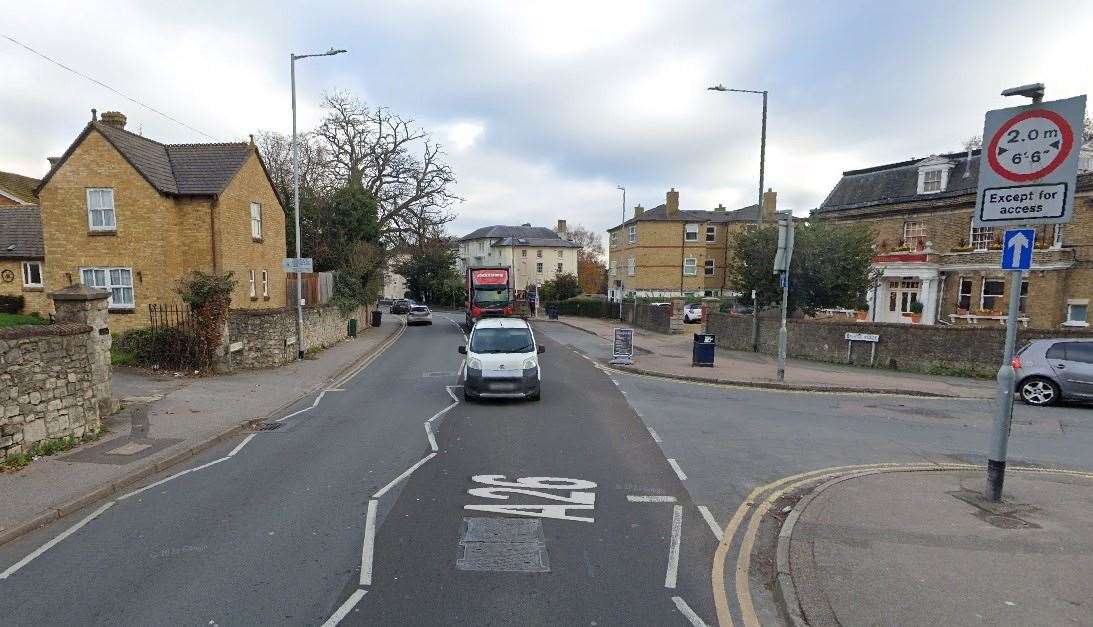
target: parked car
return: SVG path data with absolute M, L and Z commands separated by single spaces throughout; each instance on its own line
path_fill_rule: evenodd
M 405 314 L 409 313 L 411 305 L 407 299 L 397 299 L 391 304 L 390 313 L 395 314 Z
M 463 381 L 464 400 L 470 402 L 484 397 L 521 398 L 537 401 L 541 398 L 541 376 L 538 356 L 546 348 L 537 344 L 532 329 L 525 320 L 517 318 L 482 318 L 472 327 L 467 346 L 459 346 L 459 352 L 466 355 L 466 365 Z
M 697 323 L 702 321 L 702 305 L 698 303 L 691 303 L 684 306 L 683 315 L 683 319 L 684 323 Z
M 1063 399 L 1093 400 L 1093 338 L 1087 339 L 1044 339 L 1031 341 L 1018 351 L 1013 360 L 1016 376 L 1017 393 L 1024 402 L 1036 406 L 1052 405 Z
M 411 305 L 406 316 L 407 325 L 422 324 L 432 325 L 431 312 L 427 306 L 423 305 Z

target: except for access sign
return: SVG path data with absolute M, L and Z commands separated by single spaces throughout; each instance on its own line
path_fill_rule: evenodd
M 1085 96 L 992 111 L 986 114 L 983 138 L 986 143 L 982 151 L 979 170 L 978 191 L 974 221 L 977 226 L 1054 223 L 1069 222 L 1072 214 L 1081 132 L 1085 109 Z
M 1035 229 L 1028 228 L 1026 229 L 1012 229 L 1005 231 L 1003 242 L 1003 250 L 1001 260 L 1001 269 L 1006 270 L 1030 270 L 1032 260 L 1035 236 Z
M 296 273 L 309 273 L 313 272 L 313 258 L 283 258 L 283 269 L 285 272 Z

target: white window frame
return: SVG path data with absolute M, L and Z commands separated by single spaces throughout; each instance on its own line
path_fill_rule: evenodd
M 924 194 L 939 193 L 945 190 L 945 168 L 930 168 L 924 169 L 920 172 L 919 189 L 919 194 Z M 932 188 L 935 184 L 937 188 Z
M 971 310 L 972 297 L 974 290 L 974 279 L 971 277 L 960 277 L 958 284 L 958 290 L 957 307 L 960 308 L 960 303 L 963 297 L 967 295 L 967 303 L 968 305 L 966 309 Z M 968 287 L 968 290 L 966 294 L 963 290 L 965 283 Z
M 544 266 L 543 262 L 537 262 L 536 267 L 537 273 L 541 274 L 542 272 L 543 274 Z
M 562 259 L 563 257 L 563 251 L 562 249 L 558 249 L 556 252 L 557 254 L 557 258 Z
M 1067 319 L 1062 326 L 1079 327 L 1089 327 L 1088 316 L 1088 312 L 1089 299 L 1068 299 L 1066 303 L 1066 309 Z M 1072 316 L 1074 307 L 1083 307 L 1085 310 L 1085 320 L 1077 320 Z
M 636 225 L 630 225 L 628 228 L 628 243 L 636 243 Z
M 714 259 L 705 259 L 704 262 L 704 276 L 714 276 L 716 272 L 716 265 Z
M 684 257 L 682 270 L 683 276 L 697 276 L 697 258 L 693 257 Z
M 980 310 L 988 310 L 984 305 L 985 305 L 985 297 L 991 297 L 997 299 L 1003 299 L 1005 296 L 1005 285 L 1006 281 L 1004 279 L 987 277 L 981 282 L 980 293 Z M 998 283 L 1002 285 L 1002 290 L 999 294 L 986 295 L 985 293 L 986 287 L 988 283 Z M 989 310 L 994 310 L 993 306 Z
M 617 269 L 618 263 L 616 259 L 610 260 L 609 274 L 613 276 L 617 275 Z
M 903 222 L 903 234 L 902 238 L 906 244 L 912 245 L 920 240 L 925 243 L 927 235 L 927 227 L 925 222 L 914 220 L 908 220 Z
M 618 233 L 617 231 L 614 231 L 610 232 L 610 243 L 612 246 L 617 245 L 617 239 Z
M 971 225 L 969 233 L 969 245 L 973 251 L 980 252 L 989 250 L 989 246 L 995 239 L 994 227 L 978 227 Z M 985 234 L 989 234 L 989 236 L 982 247 L 979 247 L 976 242 L 976 235 L 983 235 Z M 983 242 L 982 238 L 979 239 Z
M 627 276 L 634 276 L 636 271 L 635 258 L 632 256 L 628 257 L 627 264 Z
M 684 240 L 687 242 L 698 242 L 699 224 L 695 223 L 685 223 L 685 229 Z
M 705 231 L 705 241 L 708 243 L 712 243 L 716 242 L 716 225 L 707 225 Z
M 541 249 L 537 249 L 536 252 L 536 258 L 540 258 L 539 259 L 543 258 L 543 250 Z
M 260 203 L 256 202 L 250 202 L 250 212 L 251 234 L 253 240 L 261 240 L 263 237 L 262 226 L 262 207 Z
M 527 256 L 527 249 L 521 249 L 521 256 L 522 258 L 526 258 Z
M 557 273 L 563 273 L 563 262 L 558 262 L 557 265 Z
M 80 283 L 94 287 L 100 287 L 110 291 L 111 295 L 108 299 L 108 310 L 135 310 L 135 288 L 133 284 L 133 272 L 131 267 L 80 267 Z M 105 281 L 102 285 L 85 282 L 85 272 L 102 272 Z M 115 290 L 119 290 L 123 295 L 126 288 L 128 288 L 131 298 L 128 303 L 123 302 L 119 304 L 114 297 Z M 129 284 L 122 283 L 114 284 L 112 274 L 115 272 L 124 272 L 128 274 Z
M 42 264 L 38 261 L 22 261 L 23 286 L 29 288 L 42 288 L 44 284 L 44 281 L 42 273 Z M 36 282 L 30 281 L 31 275 L 30 269 L 32 266 L 36 267 L 38 276 L 38 281 Z
M 256 290 L 256 275 L 254 270 L 249 270 L 249 296 L 253 299 L 257 297 Z
M 262 294 L 263 298 L 269 298 L 269 292 L 268 271 L 264 269 L 261 272 Z
M 1053 235 L 1053 242 L 1050 248 L 1056 249 L 1060 249 L 1063 247 L 1064 229 L 1065 225 L 1061 224 L 1056 224 Z
M 86 205 L 88 221 L 88 226 L 90 231 L 104 232 L 111 232 L 116 231 L 117 226 L 116 211 L 116 206 L 114 200 L 114 192 L 113 188 L 87 188 L 85 192 Z M 109 197 L 109 208 L 101 206 L 93 209 L 92 202 L 92 196 L 106 192 L 105 197 Z M 102 224 L 98 226 L 94 226 L 94 214 L 97 212 L 102 214 Z M 109 216 L 110 223 L 108 225 L 105 218 Z

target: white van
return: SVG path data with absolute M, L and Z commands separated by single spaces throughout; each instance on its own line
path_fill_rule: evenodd
M 518 318 L 482 318 L 475 324 L 470 334 L 468 345 L 459 347 L 459 352 L 466 355 L 466 366 L 463 377 L 463 388 L 464 400 L 468 402 L 483 398 L 524 398 L 538 402 L 541 396 L 541 378 L 538 355 L 544 352 L 545 347 L 537 344 L 532 330 L 526 321 Z

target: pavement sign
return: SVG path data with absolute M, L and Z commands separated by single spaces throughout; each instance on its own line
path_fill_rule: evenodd
M 615 364 L 624 364 L 628 365 L 633 363 L 633 329 L 625 328 L 615 328 L 612 351 L 612 358 L 610 363 Z
M 1035 236 L 1035 229 L 1029 228 L 1005 230 L 1001 262 L 1001 269 L 1006 270 L 1030 270 L 1032 260 Z
M 313 258 L 284 258 L 283 263 L 283 269 L 285 272 L 300 273 L 309 273 L 313 272 Z
M 981 154 L 974 224 L 979 227 L 996 225 L 1065 223 L 1071 220 L 1086 99 L 1084 96 L 990 111 L 986 114 L 983 136 L 985 144 Z

